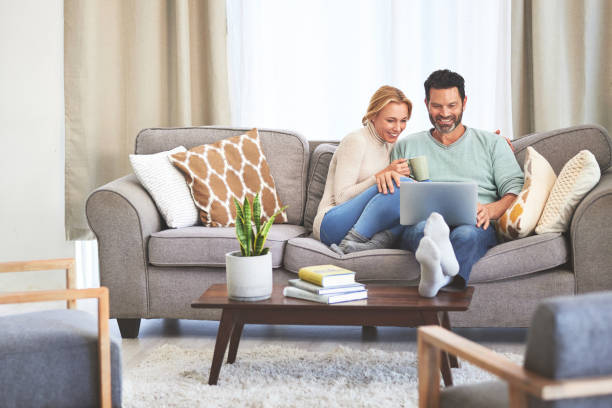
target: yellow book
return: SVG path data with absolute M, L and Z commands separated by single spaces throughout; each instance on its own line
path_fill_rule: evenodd
M 298 274 L 299 278 L 301 279 L 323 287 L 339 286 L 349 284 L 355 282 L 355 272 L 333 265 L 317 265 L 300 268 Z

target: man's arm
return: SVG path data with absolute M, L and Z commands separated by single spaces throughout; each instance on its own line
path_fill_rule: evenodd
M 481 227 L 486 230 L 489 226 L 491 220 L 495 220 L 501 217 L 514 201 L 518 195 L 511 193 L 506 193 L 500 200 L 487 204 L 482 205 L 478 203 L 477 214 L 477 227 Z
M 477 214 L 477 226 L 487 229 L 491 220 L 500 218 L 506 210 L 512 204 L 523 187 L 524 177 L 523 173 L 510 147 L 500 138 L 494 140 L 492 155 L 493 155 L 493 168 L 495 183 L 498 189 L 498 193 L 502 195 L 501 199 L 497 201 L 482 205 L 478 203 Z

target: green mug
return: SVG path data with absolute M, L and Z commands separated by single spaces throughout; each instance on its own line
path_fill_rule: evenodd
M 410 170 L 410 176 L 418 181 L 423 181 L 429 179 L 429 174 L 427 160 L 426 156 L 419 156 L 408 159 L 408 163 Z

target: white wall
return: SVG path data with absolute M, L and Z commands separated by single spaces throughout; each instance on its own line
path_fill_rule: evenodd
M 0 262 L 5 261 L 67 257 L 74 257 L 74 245 L 64 239 L 64 116 L 63 93 L 63 0 L 0 0 L 0 143 L 2 154 L 0 162 Z M 64 283 L 63 272 L 56 271 L 49 273 L 34 272 L 0 274 L 0 291 L 61 287 Z

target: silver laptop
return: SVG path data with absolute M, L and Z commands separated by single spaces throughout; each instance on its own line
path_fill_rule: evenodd
M 426 220 L 433 211 L 441 214 L 449 226 L 453 226 L 465 224 L 476 225 L 477 198 L 478 199 L 476 183 L 460 182 L 401 182 L 400 189 L 400 224 L 405 225 L 414 225 L 421 221 Z

